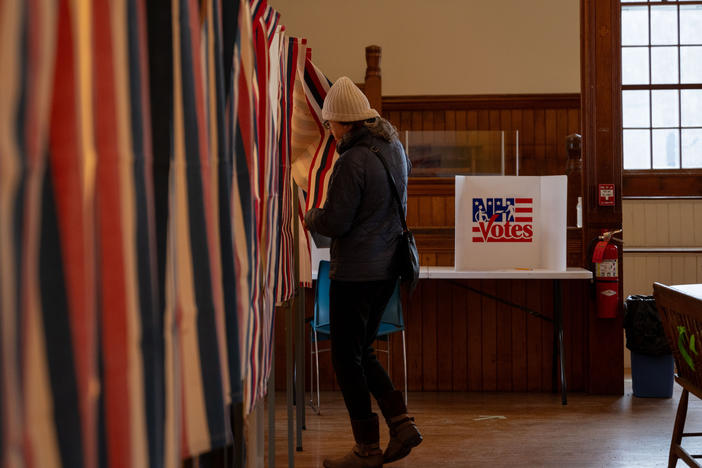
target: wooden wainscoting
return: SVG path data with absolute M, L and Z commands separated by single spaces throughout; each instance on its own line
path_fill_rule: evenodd
M 631 198 L 623 199 L 623 237 L 625 242 L 623 255 L 624 269 L 623 297 L 633 294 L 651 295 L 654 280 L 665 284 L 679 284 L 698 283 L 702 281 L 702 197 L 667 197 Z
M 567 155 L 565 148 L 565 136 L 574 133 L 580 133 L 580 94 L 539 94 L 535 95 L 436 96 L 403 96 L 383 97 L 383 115 L 395 125 L 400 132 L 409 130 L 503 130 L 508 132 L 519 131 L 519 175 L 552 175 L 565 174 Z M 515 165 L 510 153 L 506 166 L 507 174 L 515 174 Z M 508 145 L 515 143 L 508 140 Z
M 408 387 L 414 391 L 551 391 L 552 324 L 443 280 L 422 280 L 411 300 L 403 300 L 407 340 Z M 520 175 L 554 175 L 566 173 L 565 136 L 580 131 L 580 96 L 576 94 L 493 96 L 452 96 L 384 97 L 382 103 L 383 114 L 401 130 L 519 130 Z M 595 320 L 587 281 L 564 281 L 564 330 L 567 382 L 569 390 L 621 394 L 623 387 L 622 366 L 616 355 L 608 366 L 591 362 L 591 334 L 599 335 L 605 325 Z M 453 178 L 411 178 L 408 188 L 408 224 L 415 233 L 423 265 L 453 265 L 455 218 Z M 552 312 L 552 281 L 468 281 L 464 284 L 550 316 Z M 285 389 L 284 314 L 278 313 L 276 321 L 276 388 Z M 568 266 L 582 266 L 584 255 L 582 229 L 568 228 Z M 391 374 L 396 386 L 402 388 L 402 343 L 400 333 L 391 336 Z M 323 390 L 337 389 L 329 353 L 321 353 L 320 358 L 320 384 Z M 307 289 L 307 316 L 312 315 L 313 291 Z M 306 368 L 309 373 L 309 339 L 305 344 Z M 507 167 L 507 174 L 515 173 L 513 165 Z M 378 358 L 385 364 L 385 354 Z
M 412 391 L 489 391 L 548 392 L 552 387 L 553 325 L 522 310 L 513 308 L 444 280 L 422 280 L 410 300 L 403 296 L 406 337 L 408 388 Z M 563 281 L 565 358 L 568 389 L 572 391 L 587 391 L 587 289 L 583 281 Z M 552 280 L 466 280 L 459 283 L 523 306 L 548 317 L 552 317 Z M 285 312 L 279 309 L 276 320 L 276 389 L 285 389 Z M 390 336 L 390 374 L 396 387 L 403 388 L 402 338 L 398 332 Z M 319 355 L 320 371 L 320 386 L 322 390 L 338 390 L 328 351 Z M 305 387 L 309 390 L 310 342 L 305 340 Z M 313 300 L 312 290 L 307 290 L 307 314 L 311 317 Z M 378 353 L 379 361 L 386 366 L 387 354 Z M 386 349 L 388 342 L 377 342 L 375 348 Z M 329 349 L 329 341 L 319 343 L 320 349 Z
M 580 94 L 549 94 L 541 95 L 443 96 L 383 97 L 383 114 L 402 132 L 408 130 L 504 130 L 510 133 L 518 130 L 519 168 L 519 175 L 557 175 L 566 173 L 567 154 L 565 148 L 566 136 L 572 133 L 578 133 L 580 125 Z M 412 177 L 409 182 L 407 223 L 415 234 L 422 264 L 447 266 L 454 265 L 454 183 L 452 178 L 436 178 Z M 568 266 L 583 266 L 583 244 L 582 229 L 573 227 L 568 229 Z M 516 165 L 513 158 L 515 141 L 508 139 L 506 173 L 515 175 Z M 575 200 L 569 200 L 569 220 L 575 221 Z
M 410 178 L 408 189 L 407 224 L 414 233 L 420 255 L 420 264 L 425 265 L 454 266 L 455 210 L 455 186 L 452 178 Z M 567 231 L 567 266 L 583 266 L 583 248 L 582 229 L 570 226 Z

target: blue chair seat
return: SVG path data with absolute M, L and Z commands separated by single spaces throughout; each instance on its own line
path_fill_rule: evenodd
M 319 265 L 315 291 L 314 316 L 310 322 L 311 328 L 310 337 L 311 341 L 310 362 L 310 370 L 315 366 L 317 402 L 314 402 L 314 392 L 313 373 L 310 371 L 310 387 L 311 395 L 309 404 L 319 414 L 320 397 L 319 388 L 319 368 L 318 353 L 329 349 L 319 350 L 317 342 L 330 339 L 329 290 L 330 283 L 329 274 L 330 262 L 323 259 Z M 388 353 L 388 371 L 390 364 L 390 350 L 389 335 L 396 332 L 402 332 L 405 404 L 407 400 L 407 383 L 406 350 L 403 315 L 400 294 L 400 284 L 398 280 L 394 291 L 383 313 L 377 336 L 380 341 L 388 341 L 387 349 L 379 351 Z

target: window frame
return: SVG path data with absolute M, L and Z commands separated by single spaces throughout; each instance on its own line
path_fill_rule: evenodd
M 702 196 L 702 168 L 682 168 L 682 129 L 699 127 L 683 127 L 680 115 L 682 110 L 680 93 L 678 99 L 678 126 L 670 128 L 678 128 L 678 160 L 679 168 L 653 169 L 653 130 L 660 127 L 653 127 L 652 117 L 649 117 L 649 127 L 644 128 L 649 131 L 651 152 L 650 157 L 651 169 L 623 169 L 623 142 L 624 131 L 623 120 L 619 122 L 619 132 L 622 144 L 622 170 L 623 184 L 622 191 L 624 196 Z M 651 28 L 650 15 L 651 7 L 662 6 L 702 5 L 702 1 L 695 1 L 637 1 L 633 2 L 619 1 L 619 14 L 621 22 L 621 12 L 624 7 L 637 6 L 645 6 L 649 8 L 648 37 L 648 44 L 636 46 L 623 46 L 620 38 L 615 56 L 620 61 L 620 70 L 624 48 L 647 47 L 649 55 L 649 84 L 641 84 L 623 85 L 621 75 L 618 83 L 620 99 L 624 91 L 633 90 L 674 90 L 681 91 L 687 89 L 702 89 L 702 83 L 681 83 L 682 68 L 680 61 L 680 15 L 677 13 L 678 29 L 678 39 L 675 45 L 660 45 L 667 47 L 673 46 L 677 48 L 678 56 L 678 82 L 671 84 L 653 84 L 651 73 L 651 53 L 652 49 L 660 46 L 651 43 Z M 653 100 L 649 98 L 649 110 Z

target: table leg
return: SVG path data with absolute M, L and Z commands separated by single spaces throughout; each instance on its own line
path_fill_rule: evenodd
M 555 346 L 558 346 L 558 358 L 560 362 L 560 374 L 561 394 L 562 404 L 567 405 L 567 386 L 565 372 L 565 364 L 563 338 L 562 300 L 561 283 L 561 279 L 555 279 L 553 286 L 554 326 L 554 358 L 553 363 L 555 372 L 555 361 L 557 357 Z M 555 387 L 555 374 L 553 381 Z

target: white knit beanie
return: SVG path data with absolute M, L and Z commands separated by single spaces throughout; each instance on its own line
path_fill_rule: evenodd
M 380 116 L 378 112 L 370 107 L 369 101 L 363 93 L 348 77 L 342 76 L 332 85 L 323 103 L 322 118 L 327 121 L 346 122 L 362 121 Z

